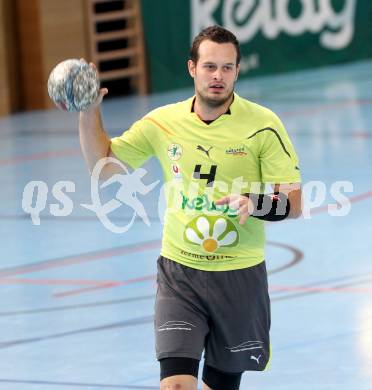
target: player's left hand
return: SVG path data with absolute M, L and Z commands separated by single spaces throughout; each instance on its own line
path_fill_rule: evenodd
M 215 204 L 218 205 L 228 204 L 231 209 L 237 210 L 238 220 L 240 225 L 244 225 L 248 218 L 253 212 L 254 206 L 251 200 L 247 196 L 241 195 L 229 195 L 215 201 Z

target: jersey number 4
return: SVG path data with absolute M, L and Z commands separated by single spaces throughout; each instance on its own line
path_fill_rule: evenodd
M 193 176 L 194 179 L 207 180 L 207 187 L 212 187 L 215 180 L 217 165 L 212 165 L 210 169 L 209 173 L 201 173 L 201 165 L 195 165 Z

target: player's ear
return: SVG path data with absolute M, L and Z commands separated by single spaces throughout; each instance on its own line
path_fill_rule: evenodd
M 188 60 L 187 64 L 188 66 L 188 70 L 191 77 L 194 78 L 195 74 L 195 70 L 196 66 L 195 62 L 191 60 Z
M 235 81 L 237 81 L 240 69 L 240 64 L 237 64 L 236 68 L 236 72 Z

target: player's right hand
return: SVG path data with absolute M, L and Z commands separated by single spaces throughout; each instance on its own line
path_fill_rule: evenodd
M 97 98 L 89 107 L 87 111 L 90 111 L 95 109 L 101 105 L 103 98 L 107 93 L 108 95 L 108 89 L 106 88 L 101 88 L 99 92 L 99 94 Z M 98 73 L 98 71 L 96 65 L 90 61 L 89 66 L 92 68 Z M 86 63 L 85 59 L 83 58 L 82 58 L 79 60 Z
M 236 210 L 238 219 L 240 225 L 244 225 L 249 217 L 254 211 L 254 206 L 252 200 L 246 196 L 242 195 L 229 195 L 231 196 L 226 196 L 215 201 L 215 205 L 222 205 L 227 204 L 231 210 Z

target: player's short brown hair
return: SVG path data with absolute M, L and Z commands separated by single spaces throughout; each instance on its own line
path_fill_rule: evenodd
M 214 25 L 206 28 L 201 31 L 194 39 L 190 51 L 190 59 L 196 64 L 199 58 L 199 47 L 202 41 L 206 40 L 210 40 L 217 43 L 231 43 L 235 46 L 237 54 L 236 64 L 240 63 L 241 56 L 239 43 L 236 37 L 233 33 L 226 29 L 218 25 Z

